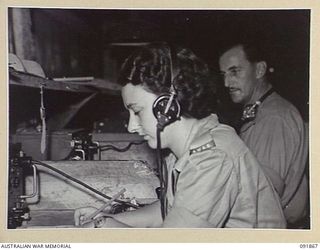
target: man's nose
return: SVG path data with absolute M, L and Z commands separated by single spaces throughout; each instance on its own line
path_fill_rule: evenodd
M 127 129 L 129 133 L 134 133 L 138 132 L 138 129 L 140 125 L 139 126 L 138 119 L 134 117 L 131 115 L 130 115 Z
M 225 75 L 224 78 L 224 86 L 228 88 L 231 87 L 231 83 L 232 81 L 228 75 Z

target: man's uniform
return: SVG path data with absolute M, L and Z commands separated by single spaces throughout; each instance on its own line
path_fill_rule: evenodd
M 308 150 L 308 134 L 304 123 L 298 111 L 294 106 L 279 95 L 274 92 L 265 99 L 260 105 L 254 120 L 242 125 L 239 135 L 257 158 L 260 164 L 263 168 L 267 176 L 269 176 L 279 194 L 286 219 L 292 223 L 304 216 L 306 212 L 308 192 L 307 180 L 305 170 L 307 162 Z

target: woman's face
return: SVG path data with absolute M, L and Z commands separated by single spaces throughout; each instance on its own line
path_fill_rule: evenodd
M 140 85 L 133 85 L 129 83 L 122 88 L 122 96 L 124 105 L 129 112 L 130 116 L 129 115 L 128 131 L 131 133 L 137 133 L 141 136 L 147 141 L 149 146 L 154 149 L 157 147 L 156 133 L 156 129 L 157 121 L 153 114 L 152 107 L 154 102 L 157 97 L 156 95 L 152 93 L 147 91 Z M 163 135 L 161 135 L 162 143 L 163 147 L 165 147 L 165 141 L 162 139 Z

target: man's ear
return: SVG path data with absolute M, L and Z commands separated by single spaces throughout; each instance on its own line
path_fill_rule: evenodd
M 265 61 L 261 61 L 257 63 L 256 64 L 256 75 L 257 79 L 260 79 L 265 76 L 267 69 L 267 63 Z

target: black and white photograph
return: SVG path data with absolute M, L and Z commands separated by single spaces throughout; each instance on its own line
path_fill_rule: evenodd
M 288 232 L 311 232 L 314 228 L 311 190 L 312 168 L 310 161 L 310 51 L 312 10 L 308 8 L 242 9 L 209 9 L 78 8 L 13 6 L 6 9 L 7 27 L 7 124 L 6 213 L 6 230 L 27 232 L 70 229 L 74 234 L 116 228 L 145 229 L 208 229 Z

